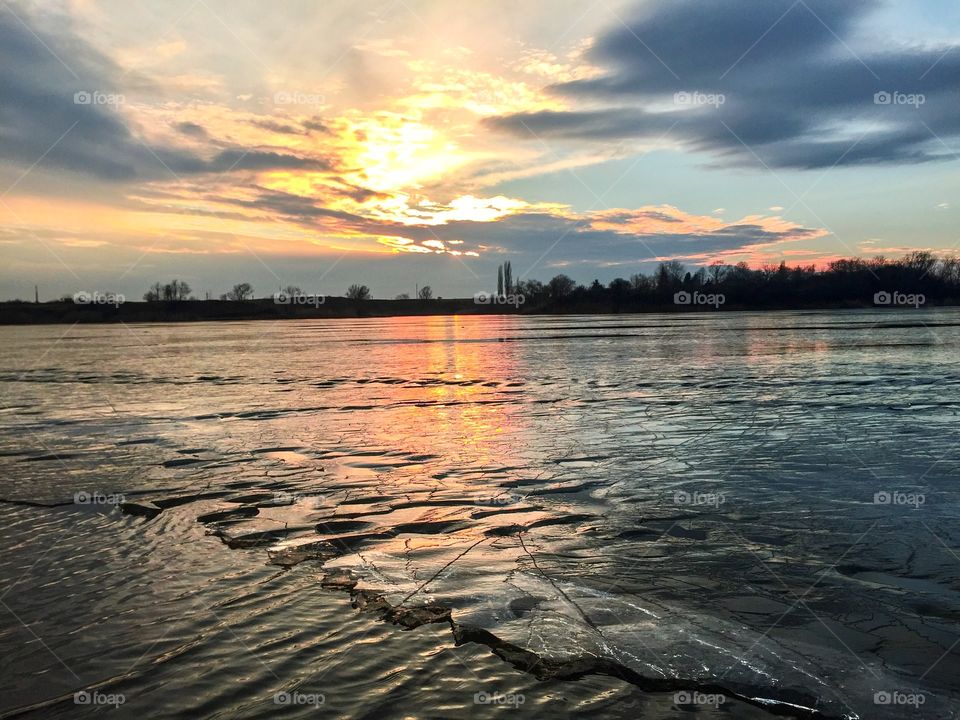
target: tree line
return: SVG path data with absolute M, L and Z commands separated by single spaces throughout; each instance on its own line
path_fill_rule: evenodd
M 677 260 L 662 261 L 651 274 L 635 273 L 626 278 L 617 278 L 604 285 L 597 279 L 588 285 L 579 284 L 567 275 L 560 274 L 545 282 L 533 279 L 514 280 L 510 261 L 498 266 L 497 295 L 523 295 L 526 309 L 586 305 L 621 307 L 673 304 L 677 292 L 721 293 L 729 304 L 765 307 L 869 304 L 877 292 L 920 293 L 932 301 L 960 300 L 960 259 L 952 256 L 938 257 L 927 251 L 914 251 L 896 260 L 883 257 L 838 259 L 819 269 L 813 265 L 789 266 L 784 262 L 752 268 L 745 263 L 732 264 L 718 263 L 689 269 Z M 144 301 L 153 302 L 195 299 L 188 284 L 176 279 L 167 284 L 154 283 L 144 295 Z M 244 281 L 220 296 L 220 300 L 241 301 L 254 299 L 253 286 Z M 372 299 L 370 287 L 352 283 L 344 294 L 347 299 L 360 301 Z M 434 296 L 430 286 L 424 286 L 417 292 L 417 300 L 431 300 Z M 290 296 L 304 292 L 291 284 L 281 291 Z M 409 294 L 400 294 L 395 299 L 410 300 Z
M 199 299 L 191 294 L 191 288 L 186 282 L 175 279 L 168 283 L 154 282 L 143 296 L 143 300 L 147 302 L 192 301 Z M 251 283 L 243 282 L 235 285 L 227 292 L 220 295 L 218 300 L 225 301 L 245 301 L 254 299 L 254 289 Z M 345 295 L 347 299 L 362 301 L 371 299 L 372 295 L 368 286 L 360 284 L 352 284 L 347 289 Z M 293 285 L 288 285 L 278 292 L 290 297 L 305 294 L 301 287 Z M 433 293 L 431 287 L 427 285 L 419 289 L 417 296 L 420 300 L 433 300 Z M 395 299 L 410 299 L 408 294 L 400 294 Z
M 960 259 L 952 256 L 938 257 L 927 251 L 914 251 L 897 260 L 883 257 L 838 259 L 819 270 L 815 265 L 789 266 L 784 262 L 753 268 L 743 262 L 732 265 L 718 262 L 705 267 L 688 269 L 677 260 L 662 261 L 651 274 L 636 273 L 627 278 L 617 278 L 604 285 L 598 279 L 587 285 L 579 284 L 565 274 L 557 275 L 546 283 L 521 279 L 510 290 L 525 297 L 525 307 L 593 305 L 620 307 L 673 304 L 676 294 L 698 292 L 724 295 L 726 303 L 744 306 L 773 307 L 871 304 L 877 293 L 919 293 L 934 301 L 960 301 Z

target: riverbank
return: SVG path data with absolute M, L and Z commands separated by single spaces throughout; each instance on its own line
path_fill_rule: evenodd
M 359 301 L 338 297 L 328 297 L 320 304 L 279 304 L 268 298 L 238 302 L 217 300 L 197 301 L 97 303 L 79 304 L 72 301 L 57 301 L 38 303 L 15 301 L 0 302 L 0 325 L 97 323 L 194 322 L 293 319 L 325 319 L 346 318 L 457 315 L 608 315 L 654 313 L 809 310 L 887 309 L 867 302 L 851 302 L 826 304 L 789 304 L 729 303 L 721 305 L 702 305 L 660 304 L 633 302 L 611 303 L 584 301 L 550 301 L 537 304 L 481 304 L 470 298 L 411 300 L 374 299 Z M 954 307 L 958 304 L 951 301 L 920 306 Z

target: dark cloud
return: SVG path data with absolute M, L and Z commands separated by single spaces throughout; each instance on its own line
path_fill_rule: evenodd
M 285 134 L 300 135 L 305 134 L 304 131 L 290 124 L 268 119 L 256 120 L 250 122 L 253 126 L 273 132 L 281 134 Z
M 177 124 L 176 126 L 177 130 L 183 134 L 196 138 L 205 139 L 208 137 L 208 133 L 203 127 L 196 123 L 184 121 Z
M 955 158 L 940 142 L 960 136 L 960 47 L 914 47 L 890 45 L 866 48 L 855 39 L 860 24 L 882 3 L 873 0 L 674 0 L 644 5 L 625 25 L 619 24 L 597 38 L 588 58 L 603 70 L 600 76 L 556 85 L 551 90 L 590 110 L 515 114 L 486 120 L 489 125 L 522 138 L 535 136 L 599 141 L 666 137 L 695 150 L 713 153 L 721 164 L 757 164 L 757 157 L 772 167 L 810 168 L 881 163 L 912 163 Z M 901 93 L 888 104 L 874 102 L 878 93 Z M 922 104 L 910 103 L 910 96 L 922 96 Z
M 189 173 L 224 172 L 250 170 L 285 169 L 302 169 L 324 171 L 333 169 L 331 163 L 324 159 L 304 158 L 299 156 L 271 151 L 230 149 L 219 152 L 210 159 L 202 159 L 175 153 L 167 153 L 169 160 L 168 167 L 178 173 Z
M 336 226 L 342 228 L 362 229 L 368 221 L 362 217 L 348 212 L 335 210 L 320 206 L 315 200 L 285 192 L 258 187 L 252 187 L 256 192 L 256 198 L 248 200 L 209 195 L 208 199 L 218 202 L 279 214 L 307 225 L 313 225 L 318 221 L 326 219 L 337 220 L 340 224 Z
M 552 212 L 532 211 L 506 216 L 493 222 L 457 221 L 441 225 L 411 225 L 372 218 L 324 207 L 319 200 L 252 185 L 246 188 L 255 195 L 249 199 L 208 194 L 206 200 L 280 216 L 319 233 L 343 234 L 372 237 L 404 237 L 420 247 L 426 242 L 440 240 L 450 249 L 476 251 L 485 248 L 506 248 L 531 262 L 549 249 L 551 261 L 620 262 L 647 262 L 660 257 L 691 257 L 783 242 L 811 240 L 823 236 L 824 230 L 798 226 L 771 219 L 752 219 L 726 224 L 717 219 L 691 216 L 673 207 L 642 208 L 637 210 L 615 210 L 583 215 L 566 215 Z M 459 240 L 464 244 L 449 244 Z
M 665 214 L 655 211 L 626 212 L 622 218 L 614 214 L 603 214 L 602 224 L 590 217 L 571 217 L 542 213 L 525 213 L 506 217 L 496 222 L 457 222 L 429 228 L 404 228 L 396 233 L 420 242 L 433 238 L 465 240 L 464 249 L 474 249 L 479 246 L 508 247 L 514 252 L 535 258 L 548 251 L 551 261 L 588 262 L 632 261 L 646 262 L 659 257 L 682 257 L 716 253 L 781 242 L 809 240 L 823 235 L 823 230 L 801 227 L 782 228 L 766 226 L 761 221 L 735 223 L 712 229 L 670 232 L 630 228 L 628 220 L 645 218 L 673 224 L 683 222 L 683 213 L 665 219 Z M 609 227 L 610 222 L 622 227 Z
M 322 197 L 307 197 L 254 185 L 246 185 L 248 199 L 214 193 L 205 196 L 209 202 L 262 211 L 267 215 L 278 216 L 320 233 L 373 237 L 404 238 L 425 247 L 424 243 L 440 240 L 450 249 L 469 251 L 504 248 L 532 260 L 549 250 L 552 261 L 626 262 L 645 262 L 660 257 L 695 257 L 754 246 L 816 239 L 826 234 L 823 229 L 804 227 L 775 218 L 753 218 L 727 223 L 716 217 L 691 215 L 671 206 L 608 210 L 594 213 L 576 214 L 542 210 L 533 210 L 505 216 L 493 222 L 454 221 L 438 225 L 412 225 L 329 208 Z M 328 187 L 330 193 L 347 194 L 346 188 Z M 457 240 L 464 244 L 449 244 Z
M 136 174 L 133 162 L 116 150 L 131 143 L 130 133 L 112 106 L 82 103 L 84 93 L 115 92 L 103 79 L 116 74 L 116 69 L 106 58 L 73 37 L 65 21 L 50 17 L 46 24 L 62 38 L 59 42 L 48 33 L 33 35 L 23 22 L 29 22 L 22 12 L 4 4 L 0 9 L 0 158 L 28 167 L 46 153 L 45 160 L 65 169 L 90 173 L 108 179 L 130 178 Z M 56 56 L 50 42 L 59 49 Z
M 108 181 L 139 179 L 147 180 L 174 175 L 272 169 L 332 169 L 328 161 L 260 148 L 250 150 L 235 148 L 220 149 L 209 158 L 184 148 L 144 143 L 131 131 L 119 109 L 125 101 L 119 84 L 124 72 L 75 34 L 65 18 L 44 15 L 42 27 L 22 7 L 0 3 L 0 159 L 26 170 L 42 159 L 41 170 L 54 169 L 81 173 Z M 203 126 L 183 121 L 175 127 L 180 133 L 205 140 L 209 136 Z
M 328 134 L 332 132 L 325 123 L 318 119 L 311 119 L 313 120 L 308 120 L 303 123 L 304 128 L 309 131 L 316 131 Z
M 348 183 L 340 180 L 331 188 L 336 192 L 344 197 L 348 197 L 359 203 L 365 203 L 376 199 L 385 200 L 390 198 L 390 194 Z

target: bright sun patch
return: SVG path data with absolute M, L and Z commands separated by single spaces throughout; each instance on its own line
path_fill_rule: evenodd
M 438 129 L 411 118 L 391 113 L 379 113 L 373 117 L 350 120 L 340 139 L 346 141 L 344 160 L 347 166 L 347 176 L 363 186 L 381 192 L 397 192 L 421 187 L 424 182 L 438 178 L 468 161 L 469 157 L 455 142 Z

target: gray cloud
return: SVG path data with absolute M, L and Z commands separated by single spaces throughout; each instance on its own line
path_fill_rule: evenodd
M 115 151 L 133 142 L 129 131 L 116 112 L 102 105 L 75 103 L 75 93 L 91 91 L 114 92 L 102 79 L 115 74 L 116 69 L 109 61 L 86 44 L 75 39 L 62 21 L 50 20 L 50 26 L 62 39 L 58 42 L 48 33 L 33 35 L 20 21 L 29 22 L 29 18 L 18 12 L 19 21 L 11 7 L 0 7 L 0 158 L 29 166 L 48 150 L 49 161 L 65 169 L 86 172 L 108 179 L 128 178 L 136 174 L 128 153 Z M 54 149 L 50 149 L 64 133 L 68 133 Z M 51 42 L 60 50 L 55 57 Z
M 600 141 L 667 137 L 693 150 L 711 153 L 723 165 L 757 165 L 756 156 L 772 167 L 806 168 L 883 163 L 913 163 L 955 158 L 940 142 L 960 136 L 960 48 L 887 46 L 882 49 L 865 48 L 854 39 L 859 26 L 880 3 L 873 0 L 674 0 L 643 5 L 625 27 L 619 24 L 597 38 L 588 58 L 604 70 L 599 76 L 552 86 L 551 90 L 590 110 L 514 114 L 486 120 L 490 126 L 522 138 L 535 136 Z M 875 104 L 875 95 L 882 92 L 924 96 L 924 104 Z M 723 104 L 676 104 L 676 93 L 723 95 Z
M 331 132 L 328 126 L 320 119 L 311 119 L 313 120 L 308 120 L 303 123 L 303 127 L 308 131 L 315 131 L 328 134 Z
M 435 237 L 443 240 L 460 239 L 465 241 L 467 250 L 481 246 L 508 247 L 515 253 L 535 257 L 548 250 L 551 261 L 589 262 L 646 261 L 658 257 L 680 257 L 740 249 L 748 246 L 814 238 L 823 233 L 817 229 L 800 227 L 788 230 L 775 230 L 751 223 L 732 224 L 714 230 L 697 232 L 633 232 L 626 226 L 626 218 L 621 218 L 624 224 L 623 229 L 596 228 L 589 218 L 571 218 L 543 213 L 525 213 L 507 217 L 492 223 L 458 222 L 430 228 L 403 228 L 396 233 L 421 242 Z M 634 218 L 644 216 L 662 221 L 660 213 L 654 211 L 647 213 L 631 213 Z M 618 220 L 616 216 L 607 214 L 603 218 L 607 223 Z
M 206 139 L 208 136 L 206 129 L 196 123 L 185 121 L 177 124 L 176 127 L 179 132 L 189 136 L 201 139 Z
M 131 131 L 117 105 L 121 103 L 123 71 L 73 32 L 67 20 L 57 16 L 44 16 L 42 25 L 20 7 L 6 4 L 0 5 L 0 159 L 26 169 L 42 158 L 42 168 L 72 171 L 107 181 L 154 179 L 174 175 L 271 169 L 331 169 L 330 162 L 262 148 L 222 148 L 210 157 L 203 157 L 188 149 L 144 143 Z M 205 128 L 185 121 L 176 126 L 179 132 L 194 138 L 208 139 Z
M 296 135 L 305 134 L 305 131 L 290 124 L 269 119 L 253 120 L 251 124 L 256 127 L 281 134 L 287 134 Z
M 347 212 L 322 207 L 312 199 L 276 190 L 267 189 L 257 186 L 250 186 L 257 194 L 256 198 L 249 200 L 222 197 L 211 195 L 208 199 L 218 202 L 279 214 L 306 225 L 312 225 L 320 220 L 332 219 L 344 224 L 337 227 L 362 228 L 367 222 L 363 217 Z
M 166 150 L 158 152 L 158 156 L 170 169 L 179 174 L 240 171 L 247 170 L 288 169 L 306 169 L 323 171 L 332 169 L 331 163 L 325 160 L 309 158 L 271 151 L 231 149 L 226 149 L 215 154 L 212 158 L 206 159 L 176 151 Z

